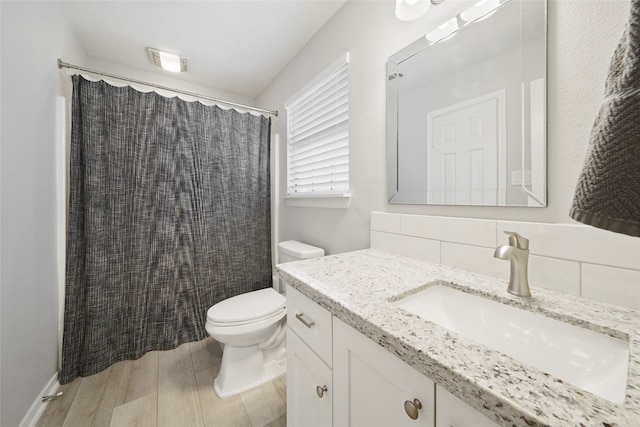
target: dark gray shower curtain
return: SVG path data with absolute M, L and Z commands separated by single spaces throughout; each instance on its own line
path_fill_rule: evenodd
M 270 118 L 164 97 L 154 92 L 142 93 L 130 87 L 114 87 L 103 81 L 93 82 L 74 75 L 73 86 L 69 217 L 67 248 L 67 272 L 61 383 L 68 383 L 76 377 L 94 374 L 120 360 L 135 359 L 152 350 L 165 350 L 206 337 L 205 325 L 207 308 L 219 301 L 238 294 L 271 286 L 270 183 Z

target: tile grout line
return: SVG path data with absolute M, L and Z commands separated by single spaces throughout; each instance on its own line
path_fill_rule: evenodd
M 156 394 L 155 414 L 156 418 L 156 427 L 158 427 L 159 419 L 159 400 L 160 392 L 159 394 L 160 378 L 160 356 L 159 351 L 156 350 L 157 363 L 156 364 L 156 374 L 155 372 L 156 380 L 155 382 L 156 384 L 155 388 Z
M 206 425 L 203 411 L 202 406 L 202 402 L 199 390 L 198 384 L 198 380 L 196 372 L 195 365 L 193 359 L 193 349 L 192 342 L 186 343 L 189 347 L 189 359 L 191 363 L 191 372 L 193 373 L 193 377 L 195 388 L 195 392 L 197 397 L 199 410 L 200 415 L 203 427 Z
M 113 405 L 111 413 L 111 419 L 113 419 L 113 414 L 116 408 L 121 405 L 125 403 L 126 403 L 127 390 L 124 390 L 124 394 L 122 403 L 118 404 L 118 398 L 120 394 L 121 387 L 123 387 L 123 381 L 126 379 L 124 378 L 125 368 L 121 373 L 120 381 L 118 382 L 118 386 L 116 389 Z M 111 420 L 110 423 L 111 425 Z
M 202 403 L 199 391 L 198 386 L 197 376 L 195 372 L 195 366 L 193 360 L 193 350 L 192 343 L 190 342 L 188 343 L 187 343 L 189 350 L 189 358 L 191 366 L 191 369 L 194 375 L 196 394 L 198 401 L 198 403 L 199 411 L 204 425 L 204 415 L 202 409 Z

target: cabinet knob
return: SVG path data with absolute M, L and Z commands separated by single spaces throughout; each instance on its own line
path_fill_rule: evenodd
M 319 398 L 322 398 L 324 395 L 328 390 L 326 385 L 322 386 L 317 386 L 316 389 L 317 394 Z
M 415 400 L 411 401 L 408 400 L 404 402 L 404 408 L 407 414 L 410 418 L 414 420 L 418 418 L 419 414 L 419 410 L 422 409 L 422 405 L 420 401 L 418 399 L 413 399 Z

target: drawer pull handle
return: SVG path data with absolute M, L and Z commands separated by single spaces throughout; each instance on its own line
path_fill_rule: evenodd
M 316 389 L 317 394 L 319 398 L 322 398 L 324 395 L 328 390 L 326 385 L 322 386 L 317 386 Z
M 304 317 L 304 313 L 299 313 L 295 315 L 297 319 L 301 322 L 308 328 L 310 328 L 315 325 L 315 322 L 313 320 L 309 321 L 305 320 Z
M 420 401 L 418 399 L 413 399 L 415 400 L 411 401 L 408 400 L 404 402 L 404 408 L 407 414 L 412 420 L 416 420 L 418 418 L 419 414 L 419 410 L 422 409 L 422 405 Z

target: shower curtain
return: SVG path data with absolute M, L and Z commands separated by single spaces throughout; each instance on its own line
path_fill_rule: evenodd
M 73 75 L 72 120 L 67 268 L 61 381 L 63 385 L 77 377 L 94 374 L 121 360 L 139 358 L 148 351 L 173 349 L 183 343 L 205 338 L 206 311 L 211 305 L 234 295 L 271 286 L 270 183 L 270 118 L 162 96 L 154 92 L 142 93 L 130 87 L 115 87 L 103 81 L 95 82 Z

